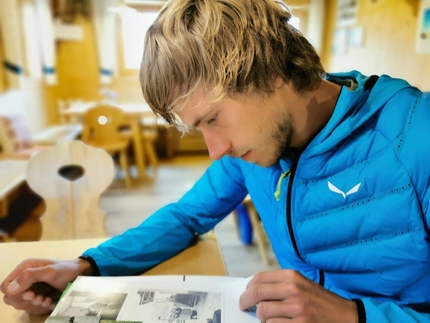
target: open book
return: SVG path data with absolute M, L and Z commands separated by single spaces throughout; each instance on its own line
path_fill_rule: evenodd
M 254 313 L 241 311 L 238 304 L 240 296 L 245 289 L 249 279 L 218 276 L 138 276 L 116 277 L 95 277 L 79 276 L 63 294 L 52 314 L 45 322 L 50 323 L 104 323 L 119 322 L 142 323 L 162 322 L 177 323 L 260 323 Z

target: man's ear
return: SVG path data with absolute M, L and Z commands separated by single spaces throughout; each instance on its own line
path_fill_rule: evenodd
M 273 84 L 275 88 L 279 88 L 283 86 L 285 83 L 282 77 L 278 76 L 274 79 L 274 80 Z

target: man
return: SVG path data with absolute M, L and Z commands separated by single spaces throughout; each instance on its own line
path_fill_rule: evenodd
M 66 262 L 35 260 L 24 262 L 9 275 L 1 286 L 7 303 L 30 312 L 43 313 L 52 309 L 52 301 L 28 290 L 33 282 L 42 281 L 60 289 L 79 274 L 124 275 L 138 273 L 172 256 L 187 246 L 196 235 L 207 232 L 226 216 L 250 193 L 283 270 L 257 274 L 242 295 L 239 306 L 244 310 L 257 304 L 257 316 L 263 322 L 310 322 L 345 323 L 430 322 L 430 270 L 428 232 L 430 189 L 430 141 L 429 137 L 430 97 L 404 81 L 384 76 L 365 77 L 358 72 L 325 75 L 318 56 L 304 37 L 288 23 L 290 13 L 271 0 L 172 0 L 165 6 L 147 34 L 141 72 L 141 83 L 145 99 L 154 111 L 170 122 L 186 129 L 196 127 L 202 132 L 214 162 L 203 176 L 182 199 L 161 209 L 138 227 L 85 252 L 83 258 Z

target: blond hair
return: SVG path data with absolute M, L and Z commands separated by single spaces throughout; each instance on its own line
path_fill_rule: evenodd
M 275 77 L 281 77 L 285 83 L 291 83 L 298 93 L 316 89 L 325 73 L 319 57 L 312 46 L 300 32 L 288 23 L 291 13 L 287 8 L 272 0 L 170 0 L 161 10 L 158 17 L 146 34 L 140 77 L 144 98 L 156 114 L 164 118 L 171 124 L 177 124 L 175 113 L 197 85 L 201 85 L 210 90 L 214 100 L 236 93 L 249 93 L 253 91 L 271 94 L 274 90 L 273 85 Z

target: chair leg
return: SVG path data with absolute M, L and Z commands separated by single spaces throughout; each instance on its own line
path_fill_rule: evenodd
M 131 179 L 129 173 L 128 160 L 127 153 L 126 149 L 125 149 L 121 151 L 119 155 L 119 161 L 122 169 L 126 188 L 130 188 L 131 186 Z
M 246 201 L 244 202 L 251 220 L 252 225 L 253 229 L 256 234 L 257 238 L 257 243 L 261 254 L 266 265 L 270 265 L 271 261 L 268 254 L 266 244 L 268 239 L 263 227 L 262 226 L 261 221 L 251 201 Z
M 233 210 L 231 214 L 232 216 L 234 226 L 237 238 L 240 239 L 240 232 L 238 224 L 238 218 L 237 211 L 235 210 Z
M 151 165 L 154 172 L 155 174 L 158 168 L 158 158 L 157 154 L 155 150 L 154 143 L 153 141 L 146 140 L 145 143 L 145 147 L 149 162 L 150 166 Z

